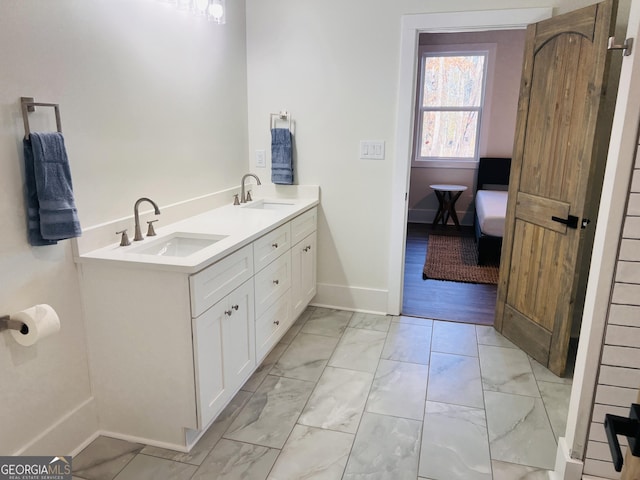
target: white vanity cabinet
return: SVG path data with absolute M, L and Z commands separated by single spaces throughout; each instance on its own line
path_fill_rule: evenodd
M 279 225 L 261 228 L 264 233 L 199 271 L 192 273 L 185 268 L 173 269 L 163 265 L 128 264 L 116 261 L 81 262 L 80 272 L 92 377 L 92 388 L 99 415 L 101 432 L 110 436 L 186 452 L 218 415 L 308 304 L 315 293 L 315 237 L 317 208 L 313 207 Z
M 293 243 L 292 252 L 292 286 L 291 293 L 293 318 L 297 318 L 306 307 L 316 294 L 316 279 L 317 259 L 316 248 L 317 208 L 313 208 L 292 220 Z
M 189 277 L 193 336 L 194 360 L 196 385 L 198 428 L 203 429 L 213 420 L 253 371 L 256 363 L 255 351 L 254 300 L 254 291 L 251 279 L 253 275 L 254 259 L 252 246 L 248 245 L 202 271 Z
M 297 318 L 303 311 L 316 294 L 316 272 L 317 266 L 316 243 L 316 233 L 315 231 L 293 246 L 291 254 L 292 258 L 292 282 L 291 297 L 292 301 L 293 317 Z
M 198 317 L 193 319 L 193 335 L 198 417 L 198 429 L 204 428 L 216 417 L 239 388 L 249 377 L 256 367 L 255 355 L 254 310 L 253 288 L 250 279 Z

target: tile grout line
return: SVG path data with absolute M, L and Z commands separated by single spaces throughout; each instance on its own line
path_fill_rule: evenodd
M 233 420 L 230 421 L 228 426 L 223 432 L 218 440 L 214 444 L 207 454 L 198 468 L 190 478 L 192 479 L 200 468 L 200 466 L 204 464 L 206 460 L 212 453 L 220 442 L 223 439 L 231 441 L 245 444 L 255 446 L 263 447 L 269 449 L 278 450 L 279 452 L 275 459 L 273 464 L 267 474 L 267 478 L 268 477 L 283 449 L 278 449 L 273 447 L 250 443 L 238 440 L 234 440 L 228 439 L 225 436 L 235 419 L 246 406 L 250 401 L 257 391 L 267 378 L 281 356 L 286 352 L 293 341 L 298 335 L 301 332 L 304 325 L 314 312 L 316 307 L 312 307 L 313 309 L 304 322 L 301 326 L 300 330 L 293 336 L 292 340 L 283 351 L 279 358 L 273 364 L 269 369 L 260 383 L 256 386 L 256 390 L 252 392 L 244 390 L 246 392 L 250 394 L 248 399 L 242 407 L 238 409 L 237 413 L 233 416 Z M 302 316 L 307 312 L 303 312 Z M 242 387 L 239 389 L 242 390 Z M 269 354 L 264 358 L 266 358 Z
M 485 418 L 485 426 L 488 450 L 489 452 L 489 463 L 491 478 L 495 477 L 494 476 L 493 459 L 493 454 L 491 446 L 491 441 L 489 431 L 489 423 L 487 410 L 487 406 L 482 369 L 482 363 L 480 359 L 480 346 L 477 328 L 477 324 L 474 329 L 476 337 L 476 346 L 478 353 L 478 364 L 480 375 L 481 391 L 482 389 L 483 406 Z
M 344 330 L 338 338 L 338 341 L 335 346 L 325 365 L 322 370 L 321 374 L 315 382 L 312 390 L 299 413 L 292 428 L 284 442 L 282 447 L 279 452 L 267 474 L 266 479 L 268 479 L 272 472 L 277 462 L 293 432 L 296 426 L 299 425 L 310 428 L 318 428 L 305 425 L 299 423 L 300 418 L 308 404 L 309 401 L 316 389 L 321 378 L 329 363 L 331 358 L 335 352 L 345 332 L 352 317 L 354 312 L 351 312 L 351 315 L 349 316 L 349 320 L 345 326 Z M 298 332 L 293 338 L 291 343 L 299 336 L 307 322 L 311 319 L 315 310 L 305 321 Z M 327 309 L 329 310 L 340 311 L 335 309 Z M 355 434 L 354 436 L 354 443 L 355 441 Z M 335 337 L 329 337 L 332 338 L 337 338 Z M 346 470 L 346 463 L 345 468 Z M 344 470 L 343 473 L 344 476 Z

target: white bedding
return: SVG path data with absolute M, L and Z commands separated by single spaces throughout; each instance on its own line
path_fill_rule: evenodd
M 475 203 L 480 229 L 484 234 L 499 237 L 503 237 L 507 204 L 507 191 L 483 190 L 479 190 L 476 195 Z

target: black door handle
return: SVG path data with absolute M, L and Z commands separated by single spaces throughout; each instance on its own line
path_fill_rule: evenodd
M 632 456 L 640 456 L 640 405 L 636 404 L 632 404 L 630 410 L 630 414 L 628 418 L 610 414 L 605 415 L 604 425 L 615 470 L 619 473 L 622 469 L 623 463 L 623 457 L 617 435 L 623 435 L 627 437 Z
M 550 217 L 552 220 L 565 225 L 569 228 L 576 229 L 577 229 L 578 225 L 578 220 L 580 219 L 576 216 L 570 215 L 567 215 L 569 216 L 565 219 L 555 216 Z

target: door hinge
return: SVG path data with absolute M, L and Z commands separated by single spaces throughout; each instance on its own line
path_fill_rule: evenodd
M 633 42 L 633 38 L 629 38 L 625 40 L 623 44 L 617 44 L 614 36 L 609 37 L 608 44 L 608 50 L 622 50 L 625 57 L 631 55 L 632 51 Z

